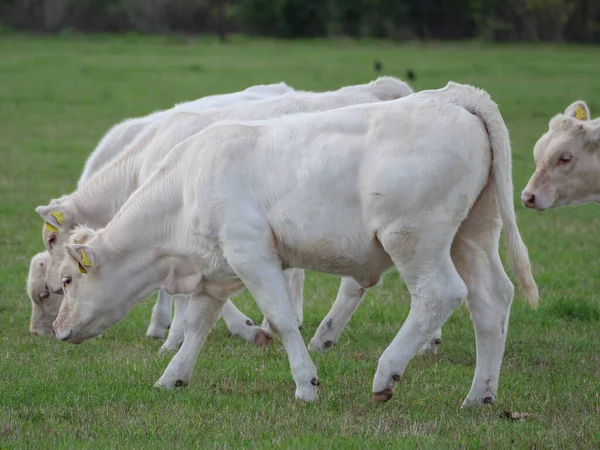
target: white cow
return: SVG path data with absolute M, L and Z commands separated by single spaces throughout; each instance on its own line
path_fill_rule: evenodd
M 345 87 L 337 91 L 323 93 L 295 92 L 272 99 L 207 110 L 180 110 L 162 122 L 152 125 L 138 137 L 128 150 L 90 180 L 84 188 L 36 210 L 46 222 L 43 233 L 44 241 L 51 252 L 50 264 L 46 281 L 53 293 L 61 290 L 58 268 L 65 255 L 64 246 L 76 224 L 84 224 L 99 228 L 107 224 L 137 187 L 150 176 L 156 165 L 175 145 L 219 120 L 228 119 L 263 119 L 301 112 L 327 110 L 360 103 L 377 102 L 399 98 L 411 94 L 413 89 L 401 81 L 390 77 L 383 77 L 368 84 Z M 271 336 L 241 313 L 231 302 L 227 302 L 223 315 L 231 332 L 249 341 L 262 345 L 270 343 Z M 188 299 L 179 296 L 176 300 L 175 317 L 163 349 L 178 349 L 183 339 L 183 318 Z M 304 272 L 288 271 L 287 276 L 289 285 L 294 294 L 295 311 L 301 321 L 302 313 L 302 291 Z
M 137 301 L 157 289 L 192 294 L 185 325 L 185 341 L 156 385 L 169 388 L 189 383 L 197 356 L 228 297 L 246 286 L 286 348 L 299 399 L 310 401 L 316 399 L 317 373 L 298 329 L 298 320 L 291 307 L 283 269 L 293 267 L 321 271 L 354 278 L 363 288 L 375 285 L 386 270 L 395 265 L 411 292 L 411 311 L 395 339 L 381 357 L 373 384 L 373 401 L 387 401 L 410 360 L 466 297 L 475 328 L 478 366 L 465 405 L 491 403 L 496 395 L 514 288 L 502 266 L 497 247 L 502 226 L 517 282 L 531 305 L 536 306 L 539 294 L 532 276 L 527 251 L 519 233 L 514 212 L 509 134 L 496 105 L 484 91 L 451 83 L 444 89 L 415 94 L 399 100 L 253 122 L 227 122 L 215 125 L 187 139 L 170 152 L 150 178 L 131 197 L 106 227 L 98 232 L 83 228 L 67 247 L 69 256 L 60 267 L 66 299 L 53 326 L 58 339 L 78 344 L 124 318 Z
M 177 104 L 169 110 L 158 111 L 142 117 L 127 119 L 114 126 L 105 134 L 87 160 L 76 187 L 80 190 L 90 177 L 127 147 L 148 125 L 166 120 L 173 113 L 180 110 L 196 110 L 220 107 L 256 100 L 272 98 L 295 90 L 284 83 L 280 83 L 252 86 L 240 92 L 207 96 L 193 101 Z M 49 255 L 44 256 L 39 254 L 32 257 L 27 281 L 29 294 L 32 299 L 32 314 L 30 324 L 30 331 L 35 335 L 48 335 L 54 334 L 51 325 L 59 310 L 55 305 L 61 295 L 50 291 L 44 283 L 46 275 L 45 270 L 40 270 L 41 267 L 48 267 Z M 163 338 L 171 321 L 172 301 L 170 296 L 159 295 L 147 334 L 152 337 Z
M 549 123 L 549 130 L 539 139 L 534 148 L 535 171 L 522 194 L 522 202 L 526 207 L 544 210 L 553 207 L 572 205 L 594 202 L 600 204 L 600 119 L 591 120 L 588 106 L 582 101 L 576 101 L 567 107 L 563 114 L 557 114 Z

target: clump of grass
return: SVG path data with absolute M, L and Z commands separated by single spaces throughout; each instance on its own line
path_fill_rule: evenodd
M 571 299 L 561 299 L 549 305 L 548 309 L 550 313 L 565 319 L 583 321 L 600 321 L 600 305 L 592 303 L 591 301 L 574 301 Z

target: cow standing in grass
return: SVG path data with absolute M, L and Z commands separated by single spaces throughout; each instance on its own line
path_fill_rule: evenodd
M 283 272 L 288 266 L 352 277 L 364 288 L 376 285 L 385 271 L 395 265 L 411 293 L 411 311 L 396 337 L 380 358 L 373 384 L 373 401 L 387 401 L 410 360 L 465 298 L 475 327 L 477 360 L 473 385 L 463 405 L 489 404 L 495 400 L 514 290 L 499 258 L 498 245 L 502 227 L 517 283 L 532 306 L 537 305 L 538 291 L 532 276 L 527 251 L 519 233 L 514 212 L 509 134 L 496 105 L 484 91 L 451 83 L 444 89 L 415 94 L 400 100 L 344 108 L 328 112 L 291 116 L 267 121 L 219 123 L 191 137 L 172 150 L 149 179 L 130 198 L 103 230 L 79 229 L 77 240 L 67 246 L 69 256 L 59 268 L 66 297 L 54 325 L 57 338 L 77 344 L 123 319 L 139 299 L 160 288 L 172 293 L 192 293 L 185 324 L 185 341 L 156 385 L 169 388 L 189 383 L 197 356 L 227 297 L 247 287 L 287 351 L 298 398 L 310 402 L 317 397 L 318 374 L 300 334 Z

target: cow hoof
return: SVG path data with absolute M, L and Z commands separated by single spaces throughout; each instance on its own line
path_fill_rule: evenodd
M 165 343 L 160 347 L 159 352 L 160 355 L 178 351 L 182 344 L 183 343 L 168 343 L 170 344 Z
M 150 325 L 147 331 L 146 336 L 151 338 L 158 339 L 164 339 L 167 333 L 168 328 L 163 326 L 154 324 L 150 324 Z
M 311 380 L 311 384 L 309 387 L 303 388 L 298 387 L 295 393 L 295 397 L 300 400 L 306 402 L 312 402 L 317 400 L 317 388 L 313 385 Z
M 387 388 L 383 390 L 372 394 L 372 403 L 375 404 L 380 403 L 384 403 L 390 400 L 393 395 L 393 391 L 391 388 Z
M 256 346 L 263 347 L 268 346 L 272 344 L 273 340 L 272 336 L 266 331 L 262 329 L 257 329 L 254 339 L 254 342 Z
M 308 350 L 311 351 L 322 351 L 330 348 L 335 345 L 335 341 L 330 339 L 326 340 L 322 338 L 313 337 L 308 346 Z
M 492 405 L 495 401 L 495 397 L 489 395 L 484 397 L 476 396 L 468 396 L 464 401 L 460 408 L 480 407 L 484 405 Z

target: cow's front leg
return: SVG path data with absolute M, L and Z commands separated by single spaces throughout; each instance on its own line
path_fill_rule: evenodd
M 173 302 L 172 297 L 163 290 L 159 290 L 158 293 L 157 300 L 153 308 L 151 319 L 146 335 L 153 338 L 162 339 L 164 338 L 171 322 Z
M 190 382 L 198 355 L 208 335 L 220 316 L 225 301 L 203 294 L 193 294 L 191 297 L 184 322 L 184 342 L 179 350 L 170 362 L 167 368 L 162 376 L 155 385 L 157 387 L 170 389 L 175 387 L 184 386 Z
M 262 311 L 270 325 L 272 331 L 279 337 L 287 352 L 292 374 L 296 383 L 296 397 L 304 401 L 314 401 L 317 397 L 317 388 L 319 384 L 316 368 L 309 355 L 299 330 L 299 324 L 297 315 L 294 311 L 289 297 L 288 286 L 280 262 L 268 244 L 268 236 L 255 236 L 246 234 L 231 236 L 224 252 L 231 266 L 250 292 Z
M 180 347 L 184 339 L 184 320 L 185 318 L 190 296 L 188 295 L 174 295 L 174 310 L 173 319 L 168 335 L 167 339 L 159 351 L 161 352 L 172 351 L 177 351 Z
M 301 327 L 303 320 L 303 289 L 305 278 L 305 272 L 301 269 L 288 269 L 283 272 L 287 281 L 288 290 L 292 307 L 296 314 L 297 315 L 299 327 Z M 262 324 L 262 328 L 270 332 L 270 326 L 265 316 Z

